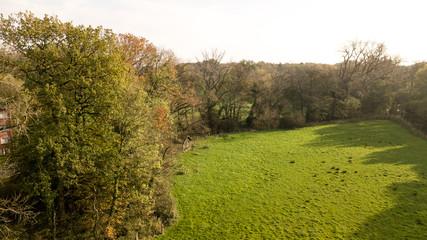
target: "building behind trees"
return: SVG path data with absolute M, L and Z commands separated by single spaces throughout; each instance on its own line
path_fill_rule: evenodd
M 12 129 L 10 128 L 11 124 L 11 112 L 10 110 L 0 109 L 0 155 L 8 154 L 11 152 L 10 141 L 13 135 Z

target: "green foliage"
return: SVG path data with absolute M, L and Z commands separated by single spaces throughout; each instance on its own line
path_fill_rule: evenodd
M 312 127 L 289 131 L 278 131 L 254 133 L 229 134 L 223 137 L 211 137 L 200 141 L 197 145 L 202 146 L 184 154 L 178 161 L 186 174 L 175 176 L 174 193 L 179 203 L 180 221 L 158 239 L 327 239 L 331 238 L 350 239 L 423 239 L 427 230 L 426 179 L 427 164 L 424 157 L 427 153 L 427 146 L 425 141 L 408 133 L 405 129 L 389 121 L 368 121 L 361 123 Z
M 170 215 L 166 214 L 167 209 L 155 209 L 157 195 L 168 194 L 164 189 L 156 193 L 156 186 L 163 181 L 160 173 L 161 163 L 159 156 L 159 130 L 152 116 L 146 93 L 137 83 L 126 61 L 126 57 L 116 35 L 102 27 L 92 28 L 63 23 L 55 17 L 36 18 L 32 13 L 20 13 L 8 18 L 1 17 L 0 28 L 0 38 L 12 49 L 23 57 L 19 62 L 17 75 L 23 79 L 25 89 L 33 95 L 35 100 L 30 104 L 31 111 L 38 113 L 26 122 L 27 131 L 15 136 L 16 146 L 13 157 L 20 171 L 18 178 L 22 185 L 23 191 L 32 197 L 41 200 L 45 212 L 43 221 L 47 223 L 50 229 L 48 234 L 41 237 L 82 238 L 111 239 L 133 232 L 145 232 L 147 237 L 158 232 L 153 231 L 153 221 L 161 225 L 170 223 Z M 174 207 L 166 202 L 172 199 L 163 200 L 164 206 Z
M 291 112 L 283 116 L 282 117 L 280 123 L 280 127 L 286 129 L 292 129 L 304 126 L 306 122 L 305 121 L 305 117 L 298 111 L 296 112 Z
M 385 81 L 379 81 L 381 82 L 376 82 L 374 87 L 370 90 L 368 94 L 363 100 L 362 105 L 362 109 L 365 113 L 369 113 L 384 114 L 391 106 L 392 98 L 389 84 Z
M 116 36 L 110 29 L 76 26 L 52 16 L 37 17 L 29 12 L 0 18 L 0 108 L 13 109 L 14 147 L 13 160 L 19 170 L 20 191 L 40 201 L 41 221 L 46 228 L 34 233 L 39 237 L 111 239 L 122 237 L 129 239 L 136 235 L 143 238 L 158 234 L 176 218 L 175 206 L 166 175 L 167 153 L 177 141 L 176 136 L 198 135 L 252 129 L 297 128 L 311 122 L 359 117 L 363 114 L 398 114 L 420 129 L 427 131 L 427 69 L 422 62 L 409 67 L 398 66 L 400 59 L 388 56 L 382 43 L 353 41 L 343 49 L 343 62 L 336 65 L 316 64 L 276 64 L 243 60 L 239 63 L 222 63 L 224 54 L 215 50 L 203 53 L 203 59 L 196 63 L 178 64 L 173 52 L 160 50 L 146 39 L 129 34 Z M 267 169 L 266 175 L 270 176 L 269 158 L 252 153 L 263 161 L 254 163 L 258 169 L 248 173 L 262 180 L 265 176 L 256 175 Z M 254 226 L 231 224 L 236 230 L 243 226 L 252 237 L 265 238 L 262 223 L 255 221 L 254 225 L 262 232 L 249 230 Z M 305 230 L 297 231 L 281 226 L 284 235 L 303 238 L 314 234 Z M 282 156 L 296 167 L 304 157 L 294 159 L 290 151 Z M 307 161 L 305 168 L 318 178 L 321 174 L 312 169 L 316 162 Z M 275 150 L 267 148 L 265 155 L 276 161 Z M 240 194 L 238 199 L 251 199 L 259 193 L 254 191 L 249 196 Z M 278 216 L 273 220 L 266 220 L 268 226 L 277 226 L 274 222 L 284 218 Z M 305 177 L 286 182 L 290 186 Z M 224 135 L 223 141 L 239 135 Z M 298 149 L 303 147 L 295 141 L 293 148 Z M 313 137 L 313 132 L 308 132 L 304 139 Z M 343 170 L 342 174 L 350 175 L 351 171 Z M 323 154 L 313 154 L 309 157 L 316 158 Z M 179 173 L 192 173 L 193 168 Z M 254 166 L 241 165 L 244 170 Z M 274 178 L 284 172 L 274 172 Z M 362 149 L 361 154 L 372 154 Z M 229 176 L 239 172 L 238 167 Z M 220 224 L 216 218 L 213 224 Z
M 427 65 L 423 66 L 425 67 L 419 69 L 416 73 L 414 77 L 414 87 L 412 93 L 409 97 L 409 101 L 404 105 L 406 105 L 404 109 L 406 112 L 406 118 L 413 123 L 419 128 L 426 132 L 427 132 L 427 98 L 426 94 L 427 90 Z

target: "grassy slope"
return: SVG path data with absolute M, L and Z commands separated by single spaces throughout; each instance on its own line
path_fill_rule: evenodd
M 332 125 L 306 128 L 289 131 L 231 134 L 225 137 L 209 138 L 198 143 L 200 145 L 194 151 L 185 153 L 179 160 L 187 174 L 175 177 L 174 193 L 179 203 L 180 221 L 166 232 L 162 239 L 345 239 L 427 239 L 427 142 L 410 134 L 403 128 L 389 121 L 368 121 L 355 124 Z

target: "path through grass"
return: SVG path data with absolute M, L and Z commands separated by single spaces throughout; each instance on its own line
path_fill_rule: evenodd
M 175 176 L 174 194 L 178 200 L 180 216 L 179 222 L 167 231 L 160 239 L 427 239 L 427 142 L 410 134 L 400 126 L 389 121 L 368 121 L 360 123 L 312 127 L 289 131 L 279 131 L 252 133 L 231 134 L 221 137 L 214 137 L 198 142 L 198 147 L 182 156 L 177 163 L 186 174 Z

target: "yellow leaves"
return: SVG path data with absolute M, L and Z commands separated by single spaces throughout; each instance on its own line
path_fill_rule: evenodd
M 58 228 L 58 234 L 71 231 L 86 233 L 94 231 L 100 238 L 114 239 L 123 233 L 130 221 L 146 224 L 145 220 L 152 218 L 154 187 L 153 181 L 160 174 L 159 151 L 159 143 L 162 136 L 169 133 L 171 124 L 170 113 L 166 98 L 169 84 L 174 80 L 175 71 L 171 55 L 161 55 L 154 46 L 145 39 L 123 34 L 120 40 L 109 30 L 61 23 L 56 17 L 47 17 L 40 19 L 31 14 L 22 14 L 13 18 L 15 22 L 0 18 L 0 38 L 4 39 L 22 54 L 19 70 L 25 81 L 24 87 L 34 95 L 40 113 L 37 119 L 30 119 L 28 138 L 21 141 L 19 145 L 25 155 L 19 160 L 25 172 L 27 186 L 33 195 L 39 195 L 42 202 L 50 201 L 52 211 L 65 212 L 67 227 L 76 229 L 71 230 Z M 71 199 L 62 205 L 63 209 L 55 210 L 58 177 L 60 178 L 64 194 Z M 145 84 L 150 85 L 151 95 L 144 92 Z M 129 63 L 135 69 L 135 73 L 129 70 Z M 124 50 L 128 55 L 125 59 Z M 0 89 L 0 93 L 6 89 Z
M 115 229 L 111 226 L 107 226 L 105 230 L 106 234 L 106 238 L 109 239 L 114 239 L 116 235 Z

